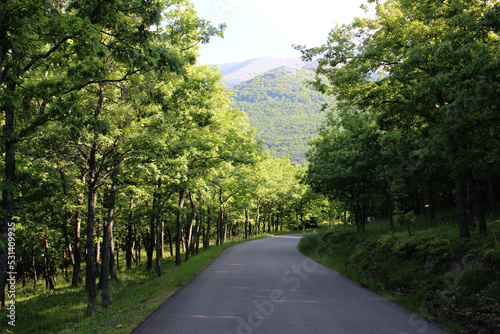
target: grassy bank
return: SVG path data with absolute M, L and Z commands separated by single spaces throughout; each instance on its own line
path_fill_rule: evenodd
M 387 224 L 382 222 L 368 226 L 366 233 L 358 233 L 352 226 L 339 226 L 329 229 L 323 229 L 304 238 L 299 245 L 299 249 L 310 257 L 400 304 L 410 310 L 456 333 L 498 333 L 500 326 L 500 237 L 500 221 L 488 223 L 489 236 L 478 235 L 477 231 L 473 231 L 473 238 L 459 240 L 457 225 L 442 224 L 436 227 L 416 226 L 411 235 L 402 229 L 398 232 L 388 232 Z
M 112 295 L 112 304 L 106 308 L 100 306 L 100 291 L 98 291 L 98 297 L 95 315 L 91 317 L 85 316 L 87 296 L 83 286 L 73 288 L 62 276 L 58 278 L 58 284 L 55 290 L 49 291 L 45 290 L 45 281 L 39 281 L 36 291 L 33 285 L 33 281 L 28 281 L 26 287 L 22 288 L 19 283 L 16 289 L 16 327 L 8 326 L 6 317 L 2 316 L 0 321 L 1 333 L 7 334 L 38 333 L 128 333 L 139 324 L 180 288 L 188 282 L 224 250 L 231 246 L 244 240 L 238 240 L 229 242 L 217 247 L 213 246 L 191 258 L 180 266 L 176 266 L 172 257 L 162 260 L 163 276 L 157 277 L 154 270 L 145 270 L 145 261 L 129 270 L 122 269 L 118 272 L 120 281 L 110 281 L 110 288 Z M 264 234 L 260 238 L 270 235 Z

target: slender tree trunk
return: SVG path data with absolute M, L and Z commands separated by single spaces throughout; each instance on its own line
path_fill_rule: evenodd
M 388 214 L 390 225 L 390 230 L 393 231 L 394 231 L 394 225 L 393 212 L 392 205 L 389 193 L 386 189 L 385 191 L 385 195 L 387 203 Z
M 173 253 L 174 248 L 173 245 L 173 241 L 172 234 L 170 228 L 166 228 L 168 241 L 169 242 L 170 254 L 171 257 L 174 257 L 174 251 Z
M 129 221 L 127 225 L 126 249 L 126 268 L 130 270 L 132 266 L 132 261 L 134 249 L 133 250 L 134 240 L 133 229 L 132 220 L 133 200 L 133 196 L 130 197 L 130 202 L 129 209 L 130 207 Z
M 196 219 L 197 223 L 196 242 L 196 249 L 195 254 L 198 255 L 199 253 L 200 244 L 200 240 L 202 237 L 203 216 L 203 212 L 201 208 L 200 206 L 200 208 L 197 212 L 197 217 Z
M 280 232 L 284 231 L 283 230 L 283 226 L 284 212 L 284 206 L 281 207 L 280 223 Z
M 359 204 L 356 203 L 356 202 L 352 205 L 354 206 L 355 220 L 357 231 L 359 232 L 361 231 L 360 220 L 361 219 L 360 216 L 361 216 L 360 211 Z
M 176 265 L 181 265 L 182 261 L 181 259 L 182 235 L 182 211 L 185 201 L 185 190 L 182 188 L 180 188 L 179 193 L 179 199 L 178 206 L 179 210 L 177 218 L 176 231 Z
M 193 235 L 193 221 L 195 217 L 196 208 L 194 202 L 194 197 L 192 193 L 190 191 L 189 196 L 189 197 L 191 205 L 191 212 L 188 216 L 187 218 L 186 233 L 186 244 L 185 261 L 188 261 L 190 256 L 192 243 Z
M 69 223 L 71 219 L 67 213 L 65 221 L 62 226 L 65 243 L 67 254 L 65 251 L 65 255 L 70 258 L 69 259 L 72 266 L 73 268 L 75 264 L 75 263 L 69 234 L 68 229 L 68 223 Z
M 156 231 L 155 226 L 155 222 L 154 217 L 150 217 L 150 227 L 148 227 L 146 231 L 146 235 L 143 235 L 142 237 L 144 241 L 144 245 L 146 250 L 147 259 L 146 268 L 147 270 L 151 270 L 153 267 L 153 258 L 155 247 Z
M 163 218 L 161 221 L 161 235 L 160 240 L 161 244 L 160 251 L 161 255 L 160 253 L 162 260 L 165 256 L 165 224 Z
M 268 203 L 268 233 L 271 233 L 271 223 L 272 207 L 272 203 L 270 200 Z
M 197 252 L 198 247 L 199 243 L 200 225 L 200 218 L 198 210 L 196 210 L 194 214 L 195 218 L 194 217 L 195 225 L 193 235 L 193 239 L 191 249 L 191 256 L 195 256 L 195 255 Z
M 96 279 L 98 275 L 99 277 L 100 275 L 100 268 L 102 248 L 101 241 L 101 237 L 103 237 L 101 230 L 101 222 L 99 217 L 96 217 L 97 229 L 96 238 L 95 249 L 96 247 L 95 254 L 95 261 Z
M 475 228 L 476 225 L 474 219 L 474 203 L 473 205 L 474 200 L 473 193 L 471 189 L 470 180 L 467 174 L 468 173 L 465 174 L 466 180 L 466 199 L 465 204 L 466 214 L 467 224 L 468 224 L 470 228 Z
M 257 202 L 256 215 L 256 235 L 259 235 L 260 233 L 260 200 L 259 198 Z
M 205 250 L 209 248 L 210 244 L 210 239 L 211 221 L 211 208 L 212 207 L 208 206 L 207 211 L 207 222 L 206 235 L 204 241 L 204 248 Z
M 118 183 L 119 166 L 120 162 L 115 161 L 115 167 L 111 175 L 112 183 L 111 187 L 109 191 L 107 200 L 108 212 L 105 227 L 103 230 L 103 238 L 102 265 L 100 281 L 102 300 L 102 306 L 106 307 L 111 304 L 111 297 L 109 289 L 109 281 L 110 273 L 117 281 L 118 279 L 114 263 L 114 248 L 113 233 L 114 217 L 116 198 Z
M 245 239 L 248 239 L 248 231 L 249 223 L 248 210 L 246 206 L 245 209 Z
M 466 174 L 468 184 L 474 200 L 476 208 L 477 216 L 479 223 L 479 233 L 485 235 L 487 234 L 487 230 L 486 217 L 483 210 L 482 201 L 479 191 L 477 189 L 473 174 L 470 169 Z
M 158 277 L 162 277 L 162 269 L 161 265 L 162 251 L 163 244 L 162 239 L 161 241 L 163 235 L 162 231 L 161 216 L 161 209 L 159 209 L 159 213 L 157 217 L 156 226 L 156 239 L 157 237 L 156 244 L 156 264 L 155 266 Z
M 94 253 L 95 231 L 95 215 L 97 195 L 96 173 L 95 170 L 96 166 L 97 140 L 95 140 L 90 152 L 88 165 L 89 171 L 88 193 L 87 206 L 87 231 L 86 254 L 86 290 L 88 295 L 87 308 L 87 313 L 89 316 L 93 314 L 96 304 L 97 289 L 96 282 L 96 254 Z
M 75 225 L 74 246 L 74 264 L 73 269 L 72 286 L 77 286 L 84 283 L 84 281 L 81 272 L 81 264 L 82 258 L 80 245 L 81 227 L 81 209 L 78 209 L 76 221 Z
M 33 270 L 34 288 L 35 292 L 37 289 L 37 279 L 38 279 L 37 275 L 36 264 L 34 246 L 34 242 L 33 240 L 31 241 L 32 265 Z
M 52 273 L 50 263 L 50 258 L 48 242 L 48 227 L 43 238 L 44 244 L 44 252 L 45 250 L 44 259 L 45 274 L 46 284 L 46 289 L 50 290 L 54 290 L 55 289 L 53 280 L 52 279 Z
M 429 218 L 432 225 L 435 225 L 435 207 L 434 192 L 432 188 L 432 185 L 428 184 L 427 187 L 427 191 L 429 203 Z
M 97 292 L 96 281 L 96 276 L 95 255 L 94 251 L 95 231 L 95 217 L 96 197 L 97 195 L 95 187 L 93 184 L 93 177 L 90 178 L 88 193 L 88 211 L 87 224 L 86 263 L 86 290 L 88 295 L 87 308 L 87 314 L 92 315 L 95 309 Z
M 455 203 L 459 228 L 460 238 L 470 238 L 470 232 L 468 224 L 467 225 L 466 209 L 465 188 L 463 178 L 463 174 L 460 170 L 460 166 L 458 164 L 458 157 L 459 149 L 457 146 L 453 137 L 450 137 L 450 146 L 452 150 L 453 158 L 453 163 L 458 166 L 455 175 Z
M 455 178 L 455 191 L 456 209 L 457 215 L 460 234 L 460 238 L 470 238 L 470 232 L 469 227 L 467 223 L 465 208 L 465 200 L 463 176 L 462 173 L 457 173 L 457 175 Z
M 228 222 L 227 213 L 224 205 L 223 214 L 223 227 L 222 232 L 223 234 L 221 240 L 222 238 L 222 243 L 224 243 L 226 242 L 227 232 L 227 226 Z
M 84 283 L 84 281 L 81 272 L 81 263 L 82 259 L 81 246 L 81 232 L 82 212 L 82 208 L 84 204 L 84 193 L 82 192 L 78 197 L 77 202 L 78 208 L 76 214 L 75 228 L 74 241 L 74 261 L 72 282 L 72 286 L 77 286 Z M 81 177 L 82 184 L 86 185 L 85 184 L 85 174 L 86 173 L 82 172 Z
M 495 194 L 493 182 L 493 179 L 490 166 L 489 163 L 487 167 L 488 183 L 488 193 L 490 209 L 492 214 L 492 218 L 495 220 L 498 219 L 498 212 L 496 204 Z

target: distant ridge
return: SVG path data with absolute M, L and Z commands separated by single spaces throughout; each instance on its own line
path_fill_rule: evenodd
M 269 71 L 284 67 L 289 67 L 313 70 L 314 64 L 304 62 L 299 58 L 288 58 L 266 57 L 257 58 L 240 62 L 229 63 L 216 65 L 219 70 L 224 76 L 227 87 L 232 87 L 238 84 L 252 79 Z

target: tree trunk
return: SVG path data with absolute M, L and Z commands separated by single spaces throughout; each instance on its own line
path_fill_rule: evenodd
M 81 208 L 84 202 L 83 192 L 78 199 L 78 207 L 76 217 L 75 227 L 74 242 L 74 261 L 72 282 L 72 286 L 77 286 L 84 283 L 84 281 L 81 272 L 81 266 L 82 256 L 80 244 L 81 230 L 82 212 Z M 81 180 L 85 181 L 84 175 Z
M 270 235 L 271 231 L 271 225 L 272 221 L 271 223 L 272 207 L 272 203 L 270 200 L 268 203 L 268 232 Z
M 97 228 L 96 238 L 95 249 L 95 265 L 96 277 L 101 275 L 100 274 L 100 266 L 102 249 L 101 244 L 101 237 L 103 237 L 101 230 L 101 225 L 100 218 L 98 217 L 96 218 Z
M 488 193 L 490 209 L 492 214 L 492 218 L 495 220 L 498 219 L 498 213 L 496 205 L 495 193 L 494 190 L 493 179 L 490 166 L 489 163 L 487 167 L 488 183 Z
M 66 252 L 64 253 L 66 257 L 68 257 L 73 268 L 75 264 L 73 252 L 70 240 L 70 238 L 68 230 L 68 224 L 71 220 L 68 213 L 66 213 L 66 217 L 65 221 L 62 225 L 63 232 L 65 243 L 67 254 Z M 67 258 L 65 260 L 66 263 L 67 259 Z
M 129 217 L 129 221 L 127 225 L 126 247 L 126 268 L 130 270 L 132 266 L 132 261 L 134 254 L 134 239 L 132 221 L 133 199 L 132 195 L 130 198 L 130 204 L 129 206 L 130 210 Z
M 260 200 L 259 198 L 257 202 L 256 215 L 256 235 L 259 235 L 260 233 Z
M 471 189 L 470 180 L 467 174 L 469 173 L 465 173 L 466 181 L 466 198 L 465 205 L 467 224 L 468 224 L 470 228 L 475 228 L 476 225 L 474 219 L 474 203 L 473 205 L 474 200 L 473 193 Z
M 185 190 L 182 188 L 180 188 L 179 193 L 179 199 L 178 206 L 179 210 L 177 218 L 176 231 L 176 265 L 181 265 L 182 261 L 181 259 L 182 229 L 182 211 L 185 201 Z
M 173 243 L 172 236 L 170 228 L 168 228 L 166 229 L 167 233 L 167 237 L 169 242 L 170 252 L 170 256 L 172 257 L 174 256 L 173 249 L 174 249 L 173 247 Z
M 161 265 L 162 251 L 163 244 L 162 239 L 161 241 L 163 235 L 162 231 L 161 216 L 161 209 L 159 209 L 159 213 L 157 217 L 156 226 L 156 261 L 155 267 L 158 277 L 162 277 L 162 269 Z
M 222 234 L 221 241 L 222 239 L 222 244 L 226 242 L 227 230 L 227 225 L 228 221 L 227 217 L 227 213 L 225 209 L 225 207 L 223 207 L 223 218 L 222 222 L 223 222 Z
M 44 244 L 44 252 L 45 250 L 44 259 L 45 276 L 46 282 L 46 289 L 50 290 L 54 290 L 55 289 L 53 280 L 52 279 L 52 273 L 50 264 L 49 260 L 50 260 L 49 248 L 48 243 L 48 227 L 43 238 Z
M 196 208 L 194 202 L 194 197 L 192 193 L 190 191 L 189 196 L 189 197 L 191 205 L 191 212 L 188 216 L 187 218 L 186 231 L 186 244 L 185 261 L 188 261 L 190 256 L 192 243 L 193 235 L 193 221 L 195 216 Z
M 431 185 L 429 184 L 428 183 L 427 189 L 429 204 L 429 218 L 432 225 L 435 225 L 435 209 L 434 192 Z
M 211 208 L 212 207 L 208 206 L 207 211 L 207 222 L 206 235 L 204 241 L 204 246 L 203 246 L 205 250 L 209 248 L 210 244 L 210 239 L 211 221 Z
M 93 314 L 95 308 L 97 292 L 96 281 L 96 254 L 94 253 L 95 231 L 95 215 L 97 195 L 97 184 L 95 168 L 96 168 L 96 155 L 98 148 L 97 141 L 94 141 L 89 157 L 88 167 L 89 169 L 88 195 L 87 204 L 87 231 L 86 254 L 86 290 L 88 295 L 87 306 L 87 313 L 89 316 Z
M 102 265 L 100 281 L 102 300 L 102 306 L 106 307 L 111 304 L 111 297 L 109 289 L 109 279 L 110 273 L 116 281 L 118 279 L 114 263 L 114 250 L 113 231 L 116 196 L 118 181 L 119 165 L 121 162 L 115 160 L 114 169 L 111 176 L 112 184 L 108 194 L 107 203 L 108 209 L 108 213 L 105 226 L 103 230 L 103 238 Z
M 464 186 L 463 177 L 462 173 L 457 173 L 457 175 L 455 178 L 455 201 L 459 230 L 460 234 L 460 238 L 470 238 L 470 232 L 469 227 L 467 223 L 465 208 L 465 201 Z
M 34 246 L 34 242 L 33 239 L 31 243 L 32 259 L 33 274 L 34 284 L 34 289 L 36 292 L 37 288 L 37 275 L 36 266 L 35 255 Z
M 199 253 L 200 240 L 202 228 L 202 223 L 203 225 L 202 218 L 202 213 L 200 208 L 198 211 L 197 209 L 196 219 L 195 238 L 196 242 L 195 249 L 195 253 L 192 255 L 198 255 Z
M 478 221 L 479 221 L 479 233 L 487 236 L 487 228 L 486 219 L 483 208 L 482 203 L 481 197 L 479 192 L 477 189 L 475 181 L 471 170 L 466 172 L 467 181 L 468 185 L 475 203 Z
M 93 175 L 91 175 L 88 190 L 88 206 L 87 223 L 86 264 L 86 290 L 88 295 L 87 308 L 87 313 L 89 316 L 93 314 L 95 308 L 97 292 L 96 281 L 96 276 L 95 255 L 94 251 L 95 231 L 95 218 L 96 198 L 97 194 L 95 188 Z
M 161 230 L 160 243 L 161 241 L 160 253 L 162 260 L 165 256 L 165 251 L 164 253 L 165 247 L 165 224 L 163 218 L 161 221 Z
M 245 206 L 245 239 L 248 239 L 248 231 L 249 221 L 248 214 L 248 210 Z

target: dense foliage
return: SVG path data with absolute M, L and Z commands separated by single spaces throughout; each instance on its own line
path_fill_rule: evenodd
M 396 217 L 404 224 L 411 226 L 410 212 L 428 213 L 432 222 L 436 208 L 454 204 L 456 208 L 460 237 L 470 237 L 470 229 L 477 225 L 481 234 L 487 234 L 485 204 L 489 203 L 489 213 L 497 218 L 496 200 L 500 177 L 499 161 L 500 133 L 499 123 L 500 71 L 500 8 L 498 2 L 486 1 L 463 1 L 435 2 L 412 0 L 390 0 L 383 3 L 377 3 L 375 19 L 357 19 L 351 24 L 339 26 L 332 30 L 325 45 L 314 48 L 299 47 L 307 60 L 317 59 L 319 65 L 316 70 L 318 76 L 312 85 L 319 91 L 336 96 L 340 102 L 330 113 L 308 155 L 309 166 L 306 181 L 317 191 L 344 202 L 347 208 L 355 214 L 358 227 L 363 231 L 367 216 L 379 216 Z M 378 80 L 373 80 L 373 74 L 378 74 Z

